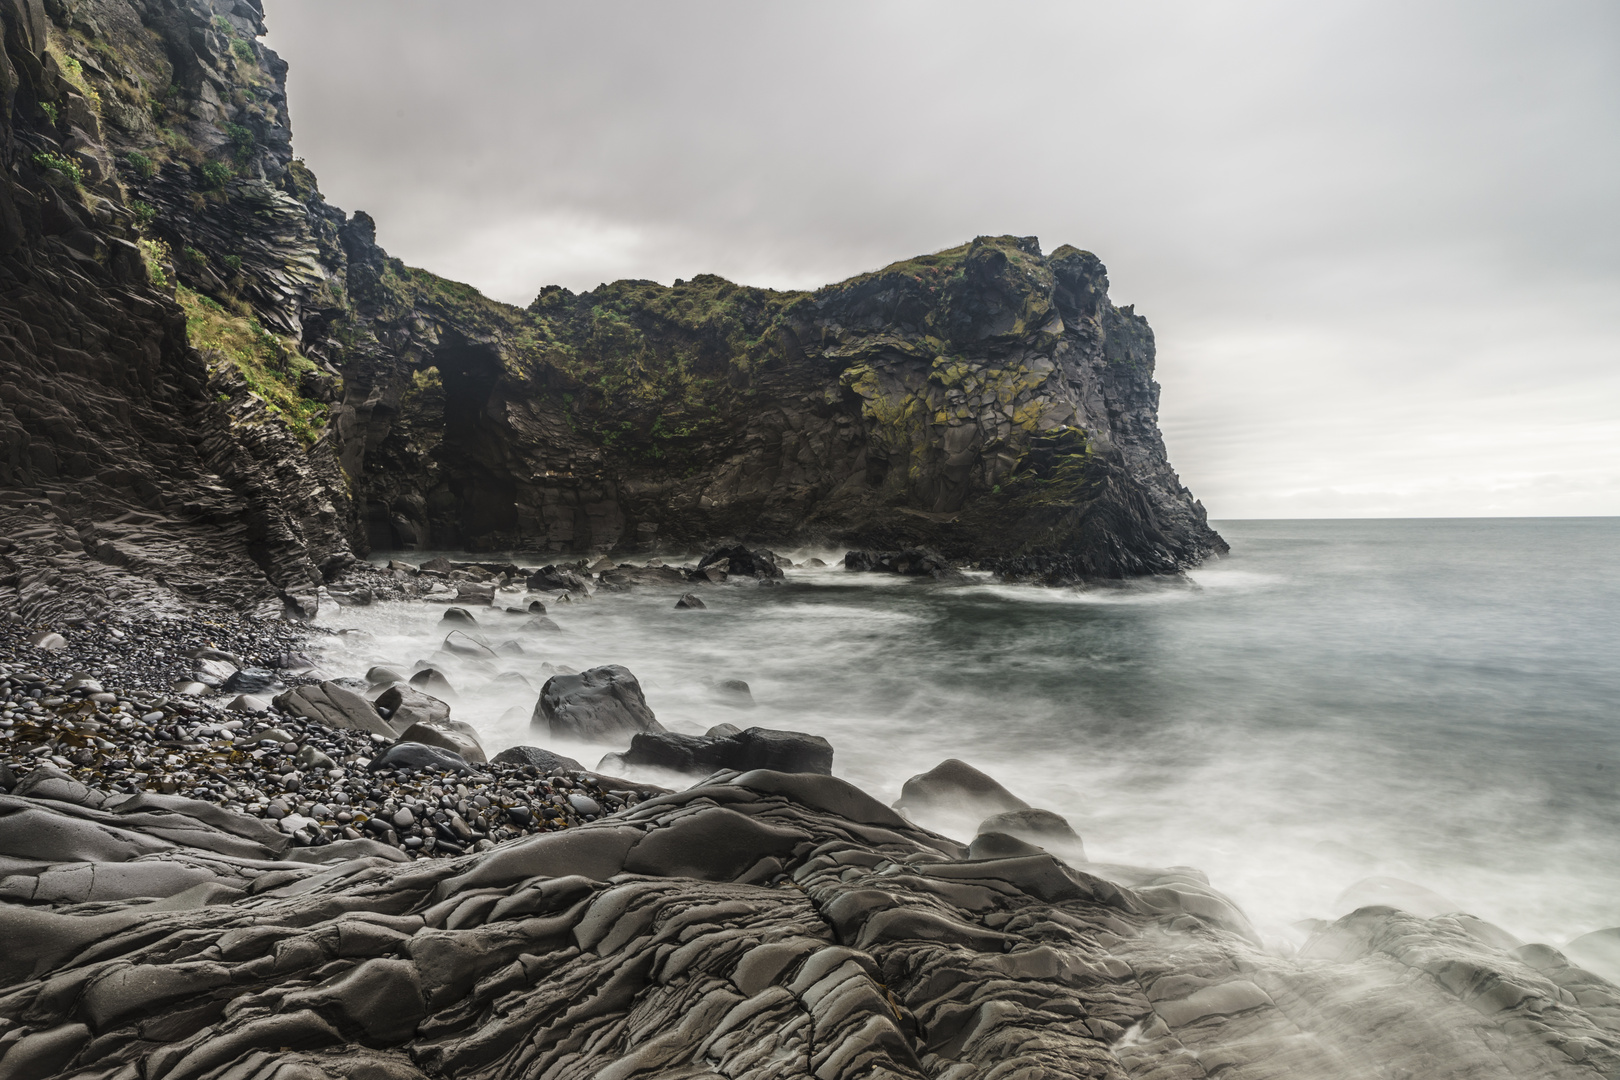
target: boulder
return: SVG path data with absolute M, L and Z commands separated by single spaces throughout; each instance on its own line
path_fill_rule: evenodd
M 440 620 L 441 625 L 450 624 L 451 628 L 462 627 L 476 629 L 479 625 L 474 615 L 468 609 L 453 606 L 446 609 Z
M 846 553 L 844 565 L 848 571 L 881 572 L 915 576 L 930 576 L 938 580 L 962 580 L 964 575 L 936 552 L 927 549 L 915 548 L 898 551 L 872 552 L 853 550 Z
M 733 734 L 690 735 L 666 731 L 637 734 L 632 738 L 630 749 L 620 757 L 624 765 L 657 767 L 698 775 L 705 775 L 723 769 L 743 771 L 766 769 L 778 772 L 830 774 L 834 750 L 824 738 L 803 733 L 760 728 L 750 728 Z
M 244 667 L 230 675 L 224 682 L 221 688 L 223 693 L 244 694 L 258 694 L 285 689 L 285 685 L 273 670 L 261 667 Z
M 395 684 L 378 696 L 374 704 L 380 714 L 384 713 L 391 728 L 403 738 L 405 729 L 419 723 L 433 723 L 447 720 L 451 713 L 451 706 L 440 699 L 421 692 L 406 684 Z
M 679 610 L 701 610 L 707 608 L 703 600 L 693 593 L 686 593 L 678 599 L 674 606 Z
M 600 573 L 600 581 L 606 586 L 620 588 L 643 585 L 680 585 L 686 583 L 686 576 L 679 570 L 664 566 L 652 567 L 620 566 Z
M 483 584 L 464 582 L 457 584 L 456 602 L 461 603 L 479 605 L 492 605 L 496 588 L 495 584 Z
M 560 773 L 585 771 L 584 766 L 574 759 L 537 747 L 529 746 L 514 746 L 500 752 L 493 760 L 495 764 L 503 764 L 536 767 L 543 775 L 555 775 Z
M 981 822 L 977 830 L 979 835 L 999 834 L 1015 838 L 1048 850 L 1069 861 L 1085 861 L 1082 839 L 1065 818 L 1051 811 L 1037 808 L 1005 811 L 988 817 Z
M 419 571 L 443 575 L 451 573 L 455 566 L 447 559 L 441 556 L 420 564 Z
M 552 737 L 598 741 L 613 740 L 643 732 L 664 731 L 648 706 L 638 682 L 630 670 L 618 665 L 608 665 L 591 669 L 575 675 L 554 675 L 544 684 L 531 719 L 531 726 L 547 731 Z
M 399 669 L 386 666 L 372 666 L 366 673 L 366 679 L 371 689 L 391 686 L 395 684 L 408 681 L 409 676 Z
M 979 770 L 957 759 L 947 759 L 928 772 L 910 777 L 903 786 L 900 799 L 893 804 L 896 809 L 925 812 L 939 810 L 976 814 L 982 817 L 1005 812 L 1030 809 L 1029 804 L 1015 796 L 995 780 Z
M 738 679 L 722 679 L 712 684 L 711 689 L 717 699 L 730 706 L 742 708 L 752 708 L 756 704 L 746 681 Z
M 417 743 L 450 751 L 470 763 L 483 763 L 488 760 L 475 728 L 464 722 L 446 719 L 418 721 L 402 731 L 400 737 L 402 742 Z
M 555 591 L 589 593 L 590 587 L 583 577 L 574 570 L 548 565 L 530 574 L 525 582 L 528 590 L 551 592 Z
M 262 714 L 268 712 L 270 706 L 270 702 L 261 697 L 243 694 L 237 697 L 227 704 L 226 710 L 251 714 Z
M 44 651 L 58 651 L 67 647 L 67 641 L 61 634 L 47 631 L 36 633 L 28 638 L 29 643 L 32 647 Z
M 276 707 L 293 716 L 314 721 L 333 728 L 344 728 L 363 731 L 393 739 L 394 731 L 362 696 L 331 681 L 316 685 L 296 687 L 274 698 Z
M 546 615 L 534 615 L 523 623 L 519 628 L 522 631 L 553 633 L 561 633 L 562 627 Z
M 452 685 L 438 669 L 428 666 L 415 671 L 408 680 L 410 685 L 418 690 L 447 701 L 454 699 L 456 695 Z
M 476 773 L 475 769 L 460 755 L 440 747 L 419 743 L 402 741 L 394 744 L 372 759 L 370 767 L 373 771 L 385 769 L 408 769 L 413 770 L 434 769 L 445 772 Z
M 783 578 L 784 573 L 775 554 L 765 549 L 752 550 L 741 544 L 714 549 L 699 560 L 698 569 L 700 573 L 714 565 L 726 563 L 725 570 L 729 575 L 762 578 Z
M 496 653 L 487 645 L 465 632 L 458 630 L 452 632 L 445 637 L 442 647 L 448 652 L 457 656 L 477 659 L 492 660 L 496 658 Z

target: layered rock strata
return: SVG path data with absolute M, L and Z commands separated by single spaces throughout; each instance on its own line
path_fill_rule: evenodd
M 834 777 L 761 771 L 723 775 L 597 822 L 456 859 L 399 864 L 370 856 L 306 865 L 187 845 L 186 836 L 234 836 L 179 809 L 126 815 L 131 852 L 98 852 L 94 866 L 187 865 L 199 874 L 151 875 L 150 900 L 48 905 L 0 901 L 0 1075 L 185 1080 L 508 1078 L 845 1078 L 1096 1077 L 1358 1080 L 1401 1075 L 1448 1079 L 1608 1077 L 1620 1064 L 1620 991 L 1544 946 L 1513 947 L 1500 932 L 1463 915 L 1422 919 L 1387 908 L 1364 908 L 1325 928 L 1293 959 L 1262 950 L 1239 912 L 1194 873 L 1065 864 L 1034 847 L 986 859 L 921 829 Z M 91 826 L 72 791 L 0 797 L 0 841 L 14 880 L 63 873 L 17 845 L 19 819 L 75 837 Z M 164 829 L 163 855 L 137 854 L 142 830 Z

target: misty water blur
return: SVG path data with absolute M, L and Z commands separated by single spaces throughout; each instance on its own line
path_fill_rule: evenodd
M 737 582 L 701 589 L 707 611 L 675 611 L 678 589 L 640 588 L 547 607 L 563 632 L 521 631 L 520 590 L 474 610 L 490 643 L 516 639 L 524 652 L 486 667 L 452 664 L 455 717 L 475 724 L 491 754 L 518 742 L 546 746 L 593 766 L 612 747 L 559 744 L 528 726 L 546 665 L 624 664 L 639 677 L 653 711 L 669 729 L 696 733 L 723 722 L 811 731 L 835 745 L 835 773 L 891 802 L 906 778 L 952 756 L 974 763 L 1032 804 L 1066 815 L 1097 862 L 1197 867 L 1243 907 L 1270 942 L 1299 940 L 1298 920 L 1333 917 L 1379 896 L 1377 884 L 1341 900 L 1344 890 L 1367 877 L 1400 878 L 1528 940 L 1556 943 L 1620 921 L 1620 793 L 1620 572 L 1612 561 L 1620 534 L 1620 519 L 1222 522 L 1234 553 L 1177 581 L 1060 590 L 976 579 L 963 586 L 828 569 L 794 569 L 780 588 Z M 361 674 L 374 662 L 408 667 L 439 652 L 443 606 L 426 602 L 343 609 L 326 621 L 371 635 L 332 644 L 323 665 L 336 674 Z M 712 684 L 739 677 L 751 685 L 755 707 L 729 705 Z

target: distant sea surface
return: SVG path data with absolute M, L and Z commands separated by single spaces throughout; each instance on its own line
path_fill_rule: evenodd
M 526 653 L 507 664 L 539 687 L 543 662 L 630 667 L 665 726 L 695 733 L 722 721 L 824 734 L 836 747 L 835 772 L 890 801 L 906 778 L 952 756 L 974 763 L 1031 803 L 1068 816 L 1095 862 L 1196 866 L 1246 910 L 1268 940 L 1283 945 L 1302 936 L 1301 920 L 1332 918 L 1388 888 L 1428 890 L 1435 904 L 1477 914 L 1526 940 L 1557 944 L 1620 920 L 1620 518 L 1219 522 L 1233 552 L 1189 574 L 1187 580 L 1059 589 L 976 580 L 958 587 L 829 568 L 791 571 L 785 587 L 723 586 L 704 589 L 709 611 L 673 611 L 675 591 L 640 589 L 551 607 L 563 634 L 521 636 L 521 617 L 480 610 L 489 638 L 518 637 Z M 334 622 L 370 630 L 369 640 L 334 648 L 328 664 L 345 672 L 428 658 L 442 635 L 433 604 L 343 609 Z M 535 692 L 469 669 L 451 672 L 462 697 L 455 714 L 478 725 L 491 752 L 519 742 L 548 744 L 527 728 Z M 758 705 L 747 711 L 722 705 L 709 684 L 728 677 L 747 680 Z M 614 747 L 553 745 L 590 765 Z M 1351 890 L 1369 877 L 1404 882 Z M 791 551 L 796 561 L 842 553 Z

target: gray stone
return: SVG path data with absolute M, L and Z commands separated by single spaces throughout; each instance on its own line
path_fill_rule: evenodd
M 542 774 L 551 775 L 560 773 L 585 771 L 583 766 L 576 760 L 538 747 L 526 746 L 514 746 L 501 751 L 493 760 L 496 764 L 527 765 L 537 768 Z
M 598 741 L 608 741 L 643 732 L 663 730 L 649 707 L 633 674 L 618 664 L 589 669 L 577 675 L 554 675 L 543 686 L 530 725 L 545 730 L 551 737 Z
M 483 763 L 488 760 L 475 728 L 470 724 L 445 718 L 438 720 L 423 720 L 415 722 L 399 734 L 402 742 L 413 742 L 436 747 L 452 752 L 470 763 Z
M 894 807 L 911 811 L 952 810 L 976 814 L 981 817 L 1003 812 L 1029 809 L 1028 805 L 986 774 L 958 759 L 947 759 L 928 772 L 916 775 L 906 781 Z
M 702 599 L 695 594 L 691 593 L 685 593 L 677 601 L 675 605 L 675 609 L 681 609 L 702 610 L 707 606 Z
M 278 696 L 275 700 L 276 707 L 293 716 L 314 721 L 333 728 L 358 730 L 393 738 L 394 731 L 361 695 L 330 681 L 313 686 L 297 687 Z
M 386 711 L 386 720 L 395 733 L 403 734 L 407 728 L 420 723 L 433 723 L 448 720 L 451 714 L 451 706 L 438 698 L 421 692 L 406 684 L 400 683 L 392 686 L 377 697 L 374 704 L 380 714 Z

